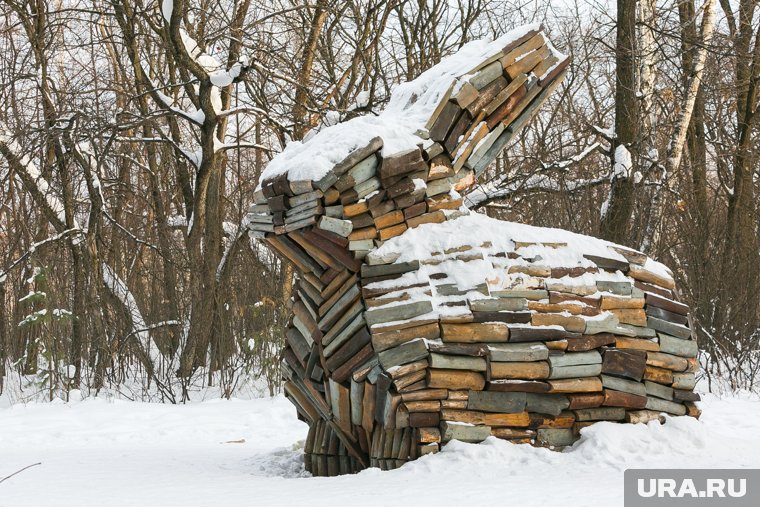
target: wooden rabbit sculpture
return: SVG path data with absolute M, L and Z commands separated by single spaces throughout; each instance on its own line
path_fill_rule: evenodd
M 660 417 L 660 413 L 699 416 L 694 391 L 697 348 L 687 321 L 688 308 L 675 300 L 673 276 L 667 268 L 634 250 L 579 234 L 495 220 L 467 210 L 460 196 L 530 120 L 563 78 L 570 59 L 556 51 L 538 26 L 525 26 L 492 42 L 474 41 L 412 81 L 397 87 L 382 115 L 360 117 L 323 129 L 302 143 L 291 143 L 266 169 L 249 216 L 251 235 L 261 239 L 298 270 L 282 358 L 285 393 L 310 427 L 305 448 L 305 469 L 320 477 L 354 472 L 370 466 L 392 469 L 438 448 L 451 439 L 478 442 L 490 437 L 561 448 L 577 440 L 580 429 L 596 421 L 643 422 Z

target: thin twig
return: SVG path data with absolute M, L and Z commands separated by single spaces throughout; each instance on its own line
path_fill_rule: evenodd
M 0 480 L 0 484 L 14 476 L 28 469 L 42 464 L 43 463 L 39 462 L 27 466 L 22 468 L 11 474 L 1 479 Z

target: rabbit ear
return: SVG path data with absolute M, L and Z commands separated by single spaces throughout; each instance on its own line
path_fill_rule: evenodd
M 441 154 L 449 160 L 454 173 L 460 176 L 454 180 L 472 182 L 494 160 L 516 133 L 529 122 L 549 95 L 561 81 L 570 59 L 557 52 L 539 29 L 534 29 L 513 40 L 503 49 L 454 82 L 427 122 L 430 139 L 442 146 Z
M 355 119 L 334 130 L 329 128 L 293 150 L 273 160 L 264 172 L 270 172 L 254 195 L 255 204 L 248 217 L 253 236 L 282 235 L 313 226 L 361 242 L 369 248 L 373 240 L 383 241 L 402 232 L 407 225 L 419 223 L 418 212 L 426 213 L 421 202 L 448 194 L 452 188 L 458 191 L 466 190 L 536 113 L 541 105 L 561 81 L 570 59 L 556 52 L 539 27 L 526 29 L 467 72 L 461 65 L 449 75 L 450 65 L 442 63 L 440 76 L 431 70 L 439 85 L 445 79 L 453 81 L 441 98 L 431 97 L 428 102 L 437 105 L 423 128 L 414 133 L 419 137 L 419 146 L 407 142 L 405 151 L 380 154 L 385 141 L 368 130 L 394 135 L 387 122 L 382 130 L 370 121 Z M 408 104 L 400 112 L 428 103 L 413 84 L 400 95 Z M 327 152 L 346 154 L 341 162 L 329 161 L 329 168 L 323 172 L 304 170 L 319 165 L 314 157 L 324 159 Z M 277 172 L 276 167 L 291 169 Z M 409 128 L 399 123 L 398 129 Z

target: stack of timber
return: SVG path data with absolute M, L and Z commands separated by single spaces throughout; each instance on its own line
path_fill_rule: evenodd
M 514 442 L 560 448 L 577 440 L 580 429 L 596 421 L 643 422 L 660 418 L 662 413 L 699 416 L 694 389 L 697 347 L 688 324 L 688 307 L 676 301 L 672 276 L 666 267 L 635 251 L 586 236 L 494 220 L 466 211 L 460 195 L 532 117 L 563 76 L 569 60 L 555 51 L 538 26 L 528 26 L 488 44 L 472 45 L 395 91 L 385 117 L 326 128 L 307 142 L 290 146 L 266 169 L 248 218 L 251 236 L 260 239 L 297 270 L 282 356 L 285 393 L 310 427 L 305 448 L 305 466 L 313 475 L 328 476 L 355 472 L 370 466 L 391 469 L 438 449 L 452 438 L 475 443 L 492 436 Z M 344 136 L 356 131 L 361 142 L 345 142 Z

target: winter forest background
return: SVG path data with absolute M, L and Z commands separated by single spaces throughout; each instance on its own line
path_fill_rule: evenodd
M 470 207 L 499 218 L 600 236 L 641 250 L 672 267 L 684 302 L 690 304 L 702 356 L 703 373 L 712 387 L 757 389 L 760 384 L 760 208 L 760 6 L 756 0 L 586 0 L 555 2 L 544 0 L 307 0 L 0 0 L 0 390 L 12 400 L 67 398 L 73 389 L 88 395 L 106 390 L 130 399 L 178 402 L 210 391 L 223 396 L 279 392 L 279 349 L 293 271 L 247 237 L 245 215 L 262 169 L 289 141 L 305 139 L 323 125 L 382 110 L 395 83 L 412 79 L 471 39 L 496 37 L 518 24 L 540 21 L 560 50 L 574 58 L 567 78 L 523 136 L 504 152 L 468 199 Z

